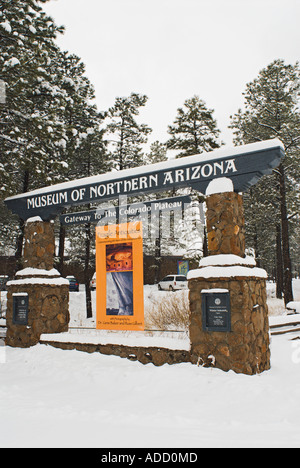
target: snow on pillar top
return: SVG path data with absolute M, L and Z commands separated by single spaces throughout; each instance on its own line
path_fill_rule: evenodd
M 228 178 L 224 177 L 225 178 L 220 178 L 212 180 L 209 184 L 206 190 L 206 196 L 208 196 L 219 193 L 233 192 L 234 190 L 234 186 L 232 180 Z

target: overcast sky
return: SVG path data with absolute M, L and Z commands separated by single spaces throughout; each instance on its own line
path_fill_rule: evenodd
M 300 0 L 52 0 L 44 7 L 59 25 L 66 26 L 66 32 L 58 41 L 61 48 L 79 56 L 86 65 L 87 75 L 94 86 L 99 110 L 106 110 L 113 105 L 117 96 L 128 96 L 133 92 L 146 94 L 150 100 L 141 112 L 139 121 L 147 124 L 154 130 L 149 140 L 165 142 L 168 137 L 167 128 L 175 119 L 177 108 L 182 106 L 185 100 L 196 94 L 205 101 L 208 107 L 215 110 L 215 117 L 221 132 L 221 137 L 227 146 L 232 146 L 232 134 L 228 127 L 231 115 L 244 105 L 242 94 L 247 83 L 256 78 L 259 72 L 278 57 L 293 65 L 299 59 L 300 31 Z

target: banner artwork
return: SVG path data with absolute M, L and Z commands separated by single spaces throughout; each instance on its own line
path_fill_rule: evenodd
M 142 224 L 140 223 L 132 223 L 100 227 L 96 227 L 96 267 L 97 289 L 97 329 L 120 330 L 144 330 L 144 308 L 143 285 L 143 251 Z

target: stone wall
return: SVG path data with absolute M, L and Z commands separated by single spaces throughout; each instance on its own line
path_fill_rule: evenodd
M 6 322 L 7 326 L 6 345 L 14 347 L 28 347 L 33 346 L 39 342 L 40 335 L 44 333 L 57 333 L 68 331 L 69 315 L 68 301 L 69 299 L 69 285 L 65 283 L 60 284 L 56 284 L 56 280 L 52 278 L 53 284 L 51 284 L 51 279 L 45 279 L 45 284 L 40 284 L 41 278 L 35 278 L 39 282 L 32 284 L 30 281 L 22 283 L 22 280 L 13 282 L 8 288 Z M 13 294 L 28 293 L 29 303 L 28 325 L 26 326 L 13 324 Z
M 7 283 L 7 307 L 6 322 L 7 328 L 6 345 L 14 347 L 28 347 L 33 346 L 39 342 L 40 335 L 44 333 L 60 333 L 68 330 L 69 316 L 69 281 L 60 277 L 59 273 L 53 269 L 53 263 L 55 248 L 55 241 L 53 223 L 35 219 L 26 223 L 24 233 L 23 270 L 17 272 L 14 280 Z M 24 325 L 16 324 L 13 319 L 14 309 L 14 297 L 21 294 L 28 296 L 28 323 Z
M 213 278 L 209 279 L 194 279 L 189 282 L 191 319 L 190 332 L 192 362 L 207 367 L 215 367 L 227 371 L 232 370 L 236 372 L 251 375 L 270 369 L 269 332 L 268 310 L 266 304 L 266 288 L 265 279 L 252 277 L 236 277 L 220 279 Z M 215 288 L 226 289 L 230 292 L 231 312 L 231 332 L 211 332 L 203 331 L 202 316 L 202 296 L 201 291 Z
M 58 348 L 66 350 L 73 350 L 75 349 L 82 352 L 93 353 L 97 352 L 106 355 L 113 355 L 128 359 L 132 361 L 137 361 L 145 365 L 148 364 L 152 364 L 156 366 L 161 366 L 167 364 L 171 365 L 186 362 L 191 362 L 191 356 L 189 351 L 183 350 L 176 350 L 164 348 L 150 347 L 132 347 L 123 345 L 107 344 L 103 345 L 99 344 L 83 343 L 72 343 L 41 340 L 40 343 L 45 345 L 49 345 Z
M 207 227 L 208 247 L 210 255 L 227 254 L 233 254 L 244 257 L 245 253 L 245 226 L 243 204 L 243 200 L 242 196 L 234 192 L 225 192 L 227 193 L 215 194 L 207 197 L 206 203 L 207 207 L 206 218 Z
M 231 370 L 249 375 L 260 373 L 270 368 L 270 353 L 269 326 L 266 287 L 267 272 L 256 267 L 255 259 L 245 258 L 245 227 L 242 196 L 233 192 L 217 193 L 208 196 L 206 201 L 207 207 L 206 217 L 207 227 L 209 256 L 200 262 L 200 268 L 189 273 L 190 304 L 190 326 L 191 358 L 193 363 L 206 367 L 212 366 L 227 371 Z M 207 294 L 223 290 L 228 298 L 229 295 L 228 318 L 231 314 L 230 331 L 217 331 L 218 327 L 208 327 L 203 322 L 203 315 L 210 312 L 202 309 L 209 306 L 203 305 L 202 298 Z M 212 307 L 211 316 L 217 310 L 215 305 L 215 311 Z M 220 319 L 215 314 L 215 323 Z M 223 308 L 224 316 L 228 313 Z M 222 330 L 228 330 L 226 326 Z
M 49 270 L 53 269 L 53 264 L 55 248 L 54 223 L 37 221 L 35 222 L 30 222 L 25 224 L 24 237 L 25 241 L 24 243 L 23 264 L 23 268 L 33 268 L 45 270 Z

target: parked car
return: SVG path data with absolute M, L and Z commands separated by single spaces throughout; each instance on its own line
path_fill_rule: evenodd
M 96 290 L 96 272 L 93 276 L 91 281 L 90 282 L 90 289 L 93 290 L 91 291 Z
M 73 276 L 67 276 L 66 280 L 67 278 L 69 281 L 69 291 L 72 292 L 79 292 L 79 283 L 75 277 Z
M 173 291 L 178 290 L 187 289 L 188 285 L 188 282 L 186 277 L 182 275 L 168 275 L 159 282 L 158 287 L 159 290 L 164 290 Z

